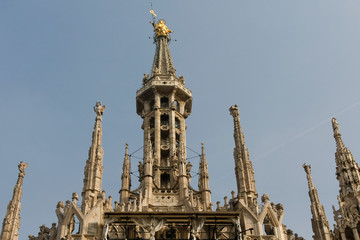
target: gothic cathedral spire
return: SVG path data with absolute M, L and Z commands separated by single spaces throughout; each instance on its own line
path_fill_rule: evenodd
M 339 129 L 339 125 L 334 117 L 332 120 L 332 125 L 337 148 L 335 153 L 336 169 L 336 174 L 340 187 L 338 199 L 340 210 L 334 210 L 334 218 L 337 223 L 337 227 L 336 231 L 339 231 L 342 239 L 354 239 L 359 240 L 360 218 L 360 182 L 359 167 L 349 149 L 345 147 L 344 143 L 343 143 Z
M 92 144 L 89 150 L 89 157 L 86 163 L 84 170 L 84 182 L 82 194 L 82 200 L 81 209 L 83 213 L 87 213 L 96 203 L 98 196 L 101 197 L 101 190 L 103 170 L 103 159 L 102 136 L 102 125 L 101 127 L 102 117 L 105 109 L 105 105 L 101 105 L 101 102 L 97 102 L 94 108 L 96 115 L 94 130 L 92 136 Z
M 311 166 L 309 165 L 303 164 L 303 167 L 307 175 L 308 184 L 309 190 L 309 195 L 311 203 L 311 207 L 312 219 L 311 218 L 312 223 L 312 227 L 314 234 L 313 239 L 316 240 L 332 240 L 332 233 L 331 235 L 329 224 L 326 217 L 324 208 L 322 204 L 320 203 L 318 193 L 316 188 L 313 182 L 311 172 Z
M 131 166 L 130 159 L 128 151 L 128 144 L 126 144 L 125 154 L 123 166 L 123 173 L 121 178 L 122 180 L 122 186 L 120 192 L 120 203 L 123 204 L 127 203 L 129 199 L 129 193 L 131 185 L 131 181 L 130 170 Z
M 199 191 L 201 194 L 201 198 L 204 204 L 204 208 L 208 210 L 212 210 L 211 196 L 211 192 L 209 186 L 209 181 L 208 166 L 205 154 L 204 142 L 201 145 L 202 150 L 199 168 L 199 174 L 198 185 Z
M 229 110 L 231 115 L 233 116 L 234 124 L 234 134 L 235 146 L 234 150 L 235 170 L 238 192 L 238 196 L 247 206 L 257 205 L 257 199 L 258 195 L 255 186 L 254 172 L 251 161 L 249 159 L 249 153 L 247 148 L 245 142 L 244 136 L 240 125 L 239 112 L 238 105 L 233 105 L 235 106 L 231 106 Z
M 25 175 L 25 170 L 29 164 L 21 162 L 18 166 L 19 172 L 17 182 L 15 186 L 13 191 L 13 195 L 12 199 L 9 203 L 7 208 L 6 215 L 3 222 L 0 240 L 18 240 L 19 236 L 20 220 L 21 202 L 23 179 Z
M 182 208 L 189 197 L 189 181 L 190 175 L 189 171 L 191 164 L 187 163 L 186 156 L 186 126 L 185 119 L 191 114 L 192 98 L 192 94 L 190 90 L 185 87 L 184 77 L 180 76 L 176 76 L 168 45 L 170 39 L 169 35 L 172 31 L 167 28 L 164 20 L 160 20 L 156 23 L 152 23 L 154 28 L 154 41 L 156 48 L 151 75 L 145 74 L 144 75 L 142 88 L 138 90 L 136 96 L 137 114 L 143 118 L 144 142 L 144 160 L 138 167 L 144 173 L 140 174 L 141 186 L 139 192 L 139 199 L 142 199 L 142 205 L 144 212 L 149 208 L 159 209 L 171 206 Z

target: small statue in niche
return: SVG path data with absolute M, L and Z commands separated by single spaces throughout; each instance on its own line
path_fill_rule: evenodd
M 139 180 L 141 183 L 144 173 L 144 168 L 142 163 L 141 162 L 140 160 L 139 162 L 138 168 L 139 176 Z
M 192 165 L 191 162 L 188 162 L 186 165 L 186 169 L 187 175 L 190 179 L 192 176 L 190 172 L 191 172 Z

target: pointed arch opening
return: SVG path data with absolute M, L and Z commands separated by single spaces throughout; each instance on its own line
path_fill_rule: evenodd
M 161 188 L 170 188 L 170 175 L 168 173 L 165 173 L 161 174 Z
M 168 108 L 169 106 L 169 98 L 167 97 L 163 97 L 160 99 L 161 107 L 164 108 Z

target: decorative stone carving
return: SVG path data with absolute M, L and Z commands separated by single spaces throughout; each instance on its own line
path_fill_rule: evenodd
M 94 110 L 97 115 L 98 116 L 102 116 L 105 110 L 106 106 L 101 104 L 101 102 L 96 102 L 96 104 L 94 108 Z

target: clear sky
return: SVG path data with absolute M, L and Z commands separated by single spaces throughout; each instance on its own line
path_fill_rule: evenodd
M 239 105 L 241 123 L 255 172 L 256 186 L 260 196 L 266 192 L 274 203 L 282 203 L 285 208 L 284 224 L 307 239 L 312 239 L 310 204 L 305 173 L 301 165 L 305 162 L 311 164 L 314 181 L 331 226 L 333 222 L 331 204 L 337 206 L 338 183 L 335 177 L 334 153 L 336 148 L 331 127 L 331 117 L 337 117 L 345 145 L 351 150 L 356 160 L 360 162 L 360 80 L 360 1 L 311 0 L 293 1 L 285 0 L 233 1 L 191 0 L 185 1 L 152 1 L 154 10 L 160 18 L 165 18 L 170 29 L 174 31 L 170 48 L 177 74 L 184 75 L 187 87 L 193 91 L 193 112 L 187 120 L 187 142 L 189 147 L 199 152 L 201 142 L 205 142 L 213 201 L 223 201 L 223 197 L 236 189 L 233 154 L 233 121 L 227 109 L 234 104 Z M 103 188 L 118 201 L 125 144 L 129 143 L 130 153 L 142 146 L 141 118 L 135 114 L 135 91 L 141 87 L 143 73 L 149 73 L 154 55 L 150 9 L 150 1 L 90 0 L 64 1 L 56 0 L 0 1 L 0 101 L 3 106 L 0 115 L 0 217 L 2 222 L 17 176 L 17 165 L 21 160 L 30 164 L 25 177 L 22 204 L 20 239 L 26 239 L 29 234 L 37 234 L 39 225 L 57 222 L 55 208 L 58 201 L 70 200 L 73 192 L 81 193 L 84 168 L 92 133 L 95 116 L 92 108 L 97 100 L 106 105 L 103 121 L 104 174 Z M 136 172 L 138 159 L 132 158 L 132 169 Z M 194 172 L 198 170 L 198 158 L 192 160 Z M 195 178 L 191 185 L 198 187 Z M 134 178 L 133 187 L 138 185 Z

